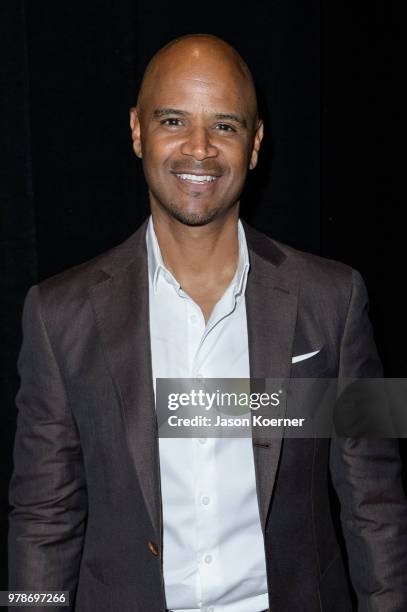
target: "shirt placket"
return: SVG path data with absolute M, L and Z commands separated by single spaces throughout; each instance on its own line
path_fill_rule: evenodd
M 219 537 L 218 527 L 221 523 L 219 513 L 217 480 L 218 476 L 216 458 L 218 438 L 209 437 L 193 438 L 194 450 L 194 461 L 196 478 L 195 483 L 195 517 L 196 533 L 195 537 L 197 566 L 197 603 L 200 608 L 208 612 L 214 611 L 215 607 L 211 605 L 215 598 L 223 579 L 223 569 L 220 556 Z M 211 333 L 220 319 L 225 316 L 224 308 L 214 310 L 213 316 L 206 326 L 201 311 L 199 338 L 191 364 L 191 378 L 200 379 L 208 377 L 208 373 L 205 369 L 205 360 L 203 356 L 210 348 L 210 343 L 214 341 Z M 190 320 L 190 324 L 195 324 Z

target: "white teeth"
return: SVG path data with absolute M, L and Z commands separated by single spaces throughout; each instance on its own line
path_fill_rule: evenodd
M 203 175 L 183 174 L 176 174 L 179 178 L 197 183 L 210 182 L 214 181 L 218 177 L 207 175 Z

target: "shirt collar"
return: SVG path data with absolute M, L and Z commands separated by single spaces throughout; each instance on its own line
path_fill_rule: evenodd
M 148 222 L 146 235 L 149 277 L 155 294 L 157 290 L 158 281 L 160 276 L 175 287 L 179 291 L 181 286 L 172 274 L 166 267 L 163 261 L 160 249 L 154 227 L 152 216 L 150 215 Z M 244 294 L 247 281 L 247 276 L 250 265 L 246 238 L 243 226 L 239 218 L 238 223 L 238 238 L 239 248 L 238 263 L 236 272 L 231 283 L 233 287 L 233 295 L 237 297 Z
M 237 297 L 244 294 L 247 281 L 247 276 L 250 265 L 247 243 L 243 225 L 239 218 L 238 223 L 238 232 L 239 252 L 237 269 L 232 283 L 234 283 L 234 295 Z
M 154 228 L 152 216 L 150 215 L 147 228 L 146 236 L 148 263 L 148 270 L 150 281 L 153 287 L 154 293 L 157 293 L 157 287 L 159 275 L 162 274 L 165 279 L 179 289 L 180 285 L 170 271 L 165 267 Z

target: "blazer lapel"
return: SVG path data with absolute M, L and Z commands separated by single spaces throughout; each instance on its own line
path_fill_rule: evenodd
M 297 312 L 298 296 L 298 278 L 284 266 L 286 256 L 275 243 L 244 224 L 251 264 L 246 290 L 246 304 L 249 346 L 250 375 L 252 379 L 261 378 L 287 379 L 290 375 L 293 342 Z M 255 465 L 257 490 L 261 523 L 264 532 L 277 471 L 282 444 L 282 439 L 259 432 L 259 428 L 254 428 L 253 433 L 253 446 Z M 283 412 L 277 416 L 284 416 L 285 402 Z
M 149 324 L 148 283 L 147 257 L 145 240 L 146 224 L 145 222 L 134 235 L 125 243 L 127 248 L 120 251 L 120 257 L 112 258 L 104 269 L 110 278 L 92 287 L 90 294 L 106 358 L 118 395 L 129 448 L 152 524 L 160 542 L 161 526 L 161 506 L 158 443 L 157 438 L 157 425 L 152 376 Z

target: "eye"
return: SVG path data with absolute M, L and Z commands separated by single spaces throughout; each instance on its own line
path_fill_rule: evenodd
M 233 126 L 226 124 L 217 124 L 215 129 L 219 129 L 221 131 L 235 132 L 236 130 Z
M 161 125 L 165 125 L 171 127 L 177 127 L 181 125 L 182 124 L 180 119 L 174 118 L 169 118 L 164 120 L 163 119 L 160 123 Z

